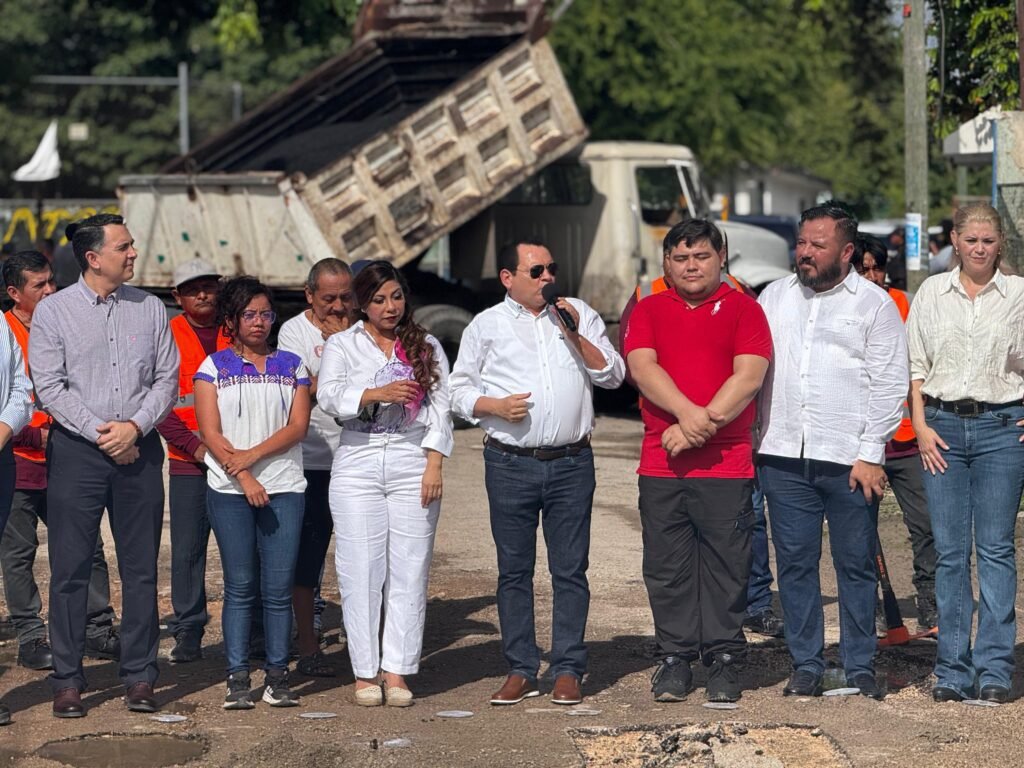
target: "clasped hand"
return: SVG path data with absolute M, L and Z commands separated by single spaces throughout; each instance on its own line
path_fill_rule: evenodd
M 670 426 L 663 432 L 661 443 L 663 448 L 673 458 L 677 457 L 683 450 L 700 447 L 716 434 L 719 427 L 724 425 L 724 417 L 713 410 L 706 408 L 695 407 L 686 411 L 679 419 L 677 423 Z
M 120 465 L 132 464 L 139 456 L 139 451 L 135 444 L 138 434 L 135 426 L 129 422 L 109 421 L 96 428 L 98 433 L 97 446 L 116 463 Z

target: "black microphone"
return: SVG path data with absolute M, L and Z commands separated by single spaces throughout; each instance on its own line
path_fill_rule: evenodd
M 556 302 L 561 298 L 557 287 L 555 283 L 546 283 L 542 289 L 542 296 L 547 303 L 555 308 L 562 322 L 568 331 L 575 333 L 577 330 L 577 325 L 571 314 L 565 309 L 556 306 Z

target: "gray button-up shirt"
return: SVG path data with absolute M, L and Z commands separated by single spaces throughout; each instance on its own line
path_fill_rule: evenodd
M 82 279 L 40 302 L 34 312 L 29 344 L 29 365 L 40 407 L 49 413 L 61 426 L 95 443 L 99 436 L 96 428 L 108 421 L 134 421 L 145 435 L 168 414 L 178 395 L 179 354 L 174 343 L 163 304 L 158 298 L 130 285 L 121 285 L 104 301 Z

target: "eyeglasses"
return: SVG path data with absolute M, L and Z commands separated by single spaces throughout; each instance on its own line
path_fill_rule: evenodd
M 539 279 L 545 270 L 545 268 L 550 276 L 555 277 L 558 272 L 558 266 L 556 262 L 551 262 L 543 266 L 539 264 L 531 266 L 528 270 L 521 270 L 517 267 L 516 271 L 526 271 L 531 279 Z
M 276 319 L 276 312 L 272 311 L 262 311 L 258 312 L 253 310 L 246 310 L 241 313 L 241 319 L 248 323 L 254 322 L 258 317 L 268 323 L 272 324 Z
M 857 273 L 862 275 L 871 272 L 875 272 L 881 274 L 885 274 L 885 267 L 875 265 L 867 267 L 863 266 L 856 268 Z

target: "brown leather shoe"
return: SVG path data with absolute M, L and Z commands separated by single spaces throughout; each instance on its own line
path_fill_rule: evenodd
M 54 695 L 52 712 L 54 716 L 60 718 L 77 718 L 85 716 L 85 712 L 78 689 L 73 687 L 68 687 L 60 690 Z
M 126 706 L 129 711 L 151 713 L 158 710 L 152 686 L 146 682 L 137 682 L 130 685 L 127 689 L 125 697 Z
M 581 702 L 582 698 L 579 679 L 575 676 L 571 674 L 557 675 L 552 694 L 552 702 L 556 704 L 567 705 L 573 705 Z
M 527 698 L 539 696 L 539 691 L 535 683 L 531 682 L 521 675 L 517 674 L 510 674 L 501 688 L 490 699 L 491 705 L 509 705 L 516 704 Z

